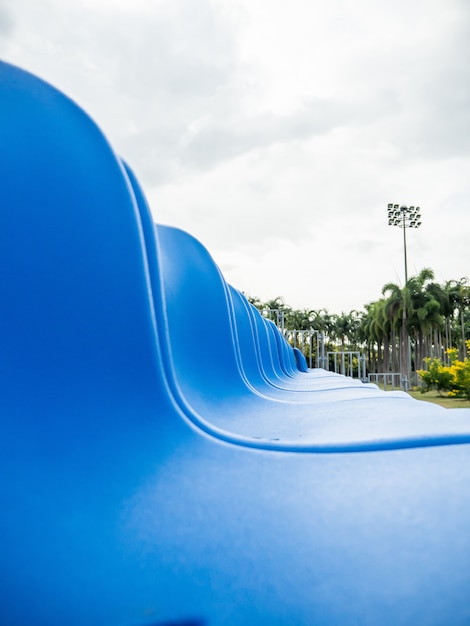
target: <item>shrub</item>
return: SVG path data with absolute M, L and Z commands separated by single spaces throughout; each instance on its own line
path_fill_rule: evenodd
M 427 370 L 417 370 L 423 383 L 422 393 L 434 388 L 441 396 L 443 391 L 447 391 L 449 396 L 454 397 L 464 397 L 470 400 L 470 359 L 466 358 L 463 362 L 457 359 L 457 350 L 453 348 L 447 351 L 450 359 L 450 366 L 446 366 L 437 358 L 429 358 L 425 359 Z M 470 353 L 470 339 L 465 343 Z
M 423 387 L 421 389 L 421 393 L 424 393 L 432 389 L 436 389 L 441 396 L 443 391 L 452 391 L 452 385 L 453 375 L 451 372 L 449 367 L 445 367 L 438 358 L 428 358 L 424 360 L 428 367 L 428 370 L 418 370 L 418 373 L 423 383 Z

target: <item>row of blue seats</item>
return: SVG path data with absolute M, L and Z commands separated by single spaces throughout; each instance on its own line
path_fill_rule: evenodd
M 470 411 L 450 411 L 319 369 L 310 371 L 271 322 L 264 319 L 224 277 L 204 246 L 191 235 L 169 226 L 156 225 L 135 174 L 115 153 L 95 123 L 69 98 L 29 73 L 2 62 L 0 66 L 0 165 L 1 187 L 0 234 L 0 530 L 0 623 L 9 626 L 111 626 L 193 626 L 401 624 L 467 624 L 469 616 L 470 549 L 468 487 L 470 476 Z
M 299 369 L 292 349 L 273 323 L 263 318 L 241 293 L 228 284 L 206 248 L 188 233 L 172 227 L 152 224 L 143 192 L 128 166 L 127 172 L 135 194 L 145 235 L 146 252 L 155 273 L 154 292 L 160 288 L 162 301 L 157 317 L 161 322 L 162 345 L 166 356 L 164 368 L 174 396 L 188 416 L 203 429 L 233 442 L 277 449 L 343 450 L 409 446 L 468 438 L 468 421 L 463 414 L 442 421 L 442 408 L 417 402 L 404 392 L 384 392 L 375 385 L 321 370 L 306 371 L 306 363 Z M 336 423 L 328 430 L 327 421 L 341 422 L 355 414 L 374 414 L 378 409 L 381 413 L 380 430 L 359 428 L 353 422 L 339 430 Z M 356 433 L 353 437 L 350 431 L 351 424 Z M 197 314 L 192 313 L 197 302 Z M 319 424 L 323 435 L 317 433 Z

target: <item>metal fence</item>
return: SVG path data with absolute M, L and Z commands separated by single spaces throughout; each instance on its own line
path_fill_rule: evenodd
M 320 331 L 312 330 L 306 330 L 286 329 L 283 334 L 289 343 L 295 348 L 299 348 L 307 359 L 308 365 L 311 368 L 324 367 L 325 357 L 324 346 L 324 335 Z
M 326 359 L 327 369 L 343 375 L 358 378 L 363 381 L 367 381 L 366 374 L 366 360 L 364 355 L 358 351 L 328 351 L 326 354 Z
M 368 378 L 369 382 L 373 382 L 386 391 L 389 390 L 401 390 L 408 391 L 408 382 L 405 376 L 403 378 L 401 373 L 392 373 L 388 372 L 386 373 L 369 373 Z

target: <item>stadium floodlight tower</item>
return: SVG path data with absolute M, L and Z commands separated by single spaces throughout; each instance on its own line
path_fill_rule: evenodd
M 405 290 L 406 290 L 408 282 L 407 251 L 406 238 L 406 232 L 407 228 L 419 228 L 421 225 L 421 220 L 420 207 L 402 205 L 390 203 L 388 205 L 388 226 L 397 226 L 403 230 L 404 261 L 405 281 Z M 406 337 L 407 349 L 407 359 L 402 358 L 402 368 L 403 385 L 406 392 L 410 381 L 411 371 L 411 347 L 410 338 L 406 330 L 406 300 L 403 301 L 403 317 L 402 321 L 403 327 L 403 337 Z M 404 298 L 406 293 L 404 290 Z
M 391 226 L 397 226 L 403 230 L 404 253 L 405 285 L 406 285 L 408 281 L 407 258 L 406 235 L 406 228 L 419 228 L 421 225 L 421 220 L 420 207 L 400 205 L 388 203 L 388 224 Z

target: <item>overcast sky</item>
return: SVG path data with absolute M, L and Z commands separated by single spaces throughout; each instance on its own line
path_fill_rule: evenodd
M 44 78 L 76 100 L 99 124 L 118 153 L 130 164 L 143 186 L 156 221 L 187 229 L 207 246 L 229 282 L 248 294 L 266 300 L 282 295 L 292 307 L 348 312 L 380 297 L 383 284 L 404 281 L 402 230 L 387 225 L 387 202 L 421 206 L 422 228 L 408 232 L 409 275 L 417 273 L 424 267 L 432 267 L 439 282 L 470 275 L 468 236 L 470 217 L 470 3 L 466 0 L 148 0 L 0 0 L 0 57 Z

